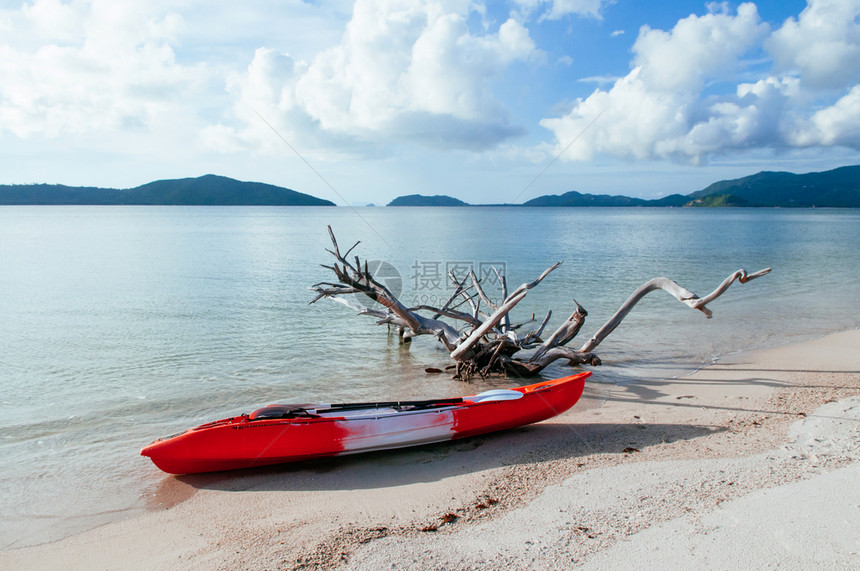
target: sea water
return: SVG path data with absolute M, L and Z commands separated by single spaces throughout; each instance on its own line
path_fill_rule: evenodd
M 599 398 L 602 385 L 684 373 L 729 352 L 775 345 L 859 326 L 860 211 L 809 209 L 628 209 L 452 208 L 76 207 L 0 207 L 0 547 L 20 546 L 51 540 L 145 508 L 149 494 L 166 478 L 138 450 L 152 440 L 204 422 L 249 411 L 272 402 L 337 402 L 456 396 L 526 382 L 498 377 L 465 383 L 425 372 L 451 363 L 438 341 L 426 335 L 405 346 L 367 316 L 325 299 L 311 306 L 309 286 L 334 279 L 320 264 L 332 264 L 327 224 L 333 227 L 343 252 L 360 240 L 354 253 L 376 265 L 380 278 L 408 305 L 442 305 L 452 293 L 447 272 L 480 274 L 491 299 L 502 297 L 496 267 L 511 289 L 534 278 L 557 261 L 564 262 L 513 311 L 514 321 L 536 320 L 522 329 L 535 328 L 551 308 L 550 331 L 568 317 L 577 300 L 590 314 L 575 348 L 597 330 L 638 286 L 652 277 L 665 276 L 704 296 L 735 270 L 773 268 L 772 274 L 744 285 L 736 284 L 711 305 L 713 320 L 658 291 L 646 297 L 597 351 L 606 364 L 596 370 L 588 393 Z M 543 377 L 561 376 L 570 370 L 556 362 Z

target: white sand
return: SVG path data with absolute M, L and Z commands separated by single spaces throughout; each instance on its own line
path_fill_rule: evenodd
M 765 351 L 735 355 L 688 377 L 613 388 L 604 406 L 583 410 L 578 407 L 558 418 L 531 427 L 450 444 L 228 476 L 166 477 L 149 513 L 45 545 L 0 552 L 0 568 L 284 569 L 323 567 L 362 569 L 566 569 L 576 565 L 594 568 L 860 568 L 860 331 L 848 331 L 816 340 Z

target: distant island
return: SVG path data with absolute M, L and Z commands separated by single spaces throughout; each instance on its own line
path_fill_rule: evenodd
M 742 178 L 717 182 L 688 195 L 674 194 L 663 198 L 651 200 L 618 195 L 597 195 L 570 191 L 560 195 L 539 196 L 522 204 L 497 204 L 480 206 L 577 207 L 829 207 L 860 208 L 860 165 L 842 167 L 824 172 L 801 174 L 765 171 Z M 0 205 L 180 205 L 199 206 L 218 205 L 241 206 L 336 206 L 333 202 L 282 187 L 258 182 L 245 182 L 211 174 L 199 177 L 156 181 L 129 189 L 66 186 L 57 184 L 0 185 Z M 454 197 L 442 195 L 428 196 L 413 194 L 395 198 L 386 206 L 451 207 L 473 206 Z
M 252 206 L 336 206 L 333 202 L 285 188 L 258 182 L 243 182 L 226 177 L 209 174 L 200 177 L 169 180 L 160 180 L 129 189 L 118 189 L 42 184 L 16 185 L 0 185 L 0 205 L 153 205 L 200 206 L 207 205 Z
M 843 167 L 819 173 L 796 174 L 787 172 L 761 172 L 744 178 L 722 181 L 712 184 L 704 189 L 687 195 L 674 194 L 660 199 L 649 200 L 617 195 L 594 195 L 571 191 L 561 195 L 545 195 L 526 202 L 520 206 L 554 207 L 727 207 L 735 206 L 758 207 L 834 207 L 855 208 L 860 207 L 860 165 Z M 459 200 L 448 196 L 432 196 L 410 195 L 395 199 L 388 206 L 471 206 Z
M 625 207 L 646 206 L 650 207 L 683 206 L 690 202 L 690 197 L 677 194 L 654 200 L 641 199 L 618 195 L 602 195 L 582 194 L 573 190 L 562 195 L 548 195 L 535 198 L 524 203 L 523 206 L 549 206 L 602 207 Z
M 468 206 L 468 204 L 458 199 L 448 196 L 441 195 L 431 196 L 427 196 L 416 194 L 397 197 L 386 206 Z

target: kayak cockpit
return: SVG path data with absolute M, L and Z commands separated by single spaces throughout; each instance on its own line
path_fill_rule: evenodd
M 523 392 L 510 389 L 492 389 L 470 397 L 424 400 L 365 403 L 317 404 L 273 404 L 258 409 L 247 415 L 247 421 L 293 419 L 306 419 L 338 417 L 344 418 L 387 415 L 414 412 L 422 412 L 455 406 L 470 406 L 482 402 L 515 400 L 523 397 Z

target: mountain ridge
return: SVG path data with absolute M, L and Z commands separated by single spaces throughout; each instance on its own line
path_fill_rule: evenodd
M 408 206 L 468 206 L 468 204 L 458 199 L 445 195 L 436 195 L 432 196 L 416 194 L 400 196 L 396 198 L 386 205 L 395 207 Z
M 860 208 L 860 165 L 851 165 L 826 171 L 801 174 L 777 171 L 763 171 L 743 178 L 718 181 L 701 190 L 685 195 L 675 194 L 654 200 L 636 198 L 620 195 L 597 195 L 570 191 L 560 195 L 543 195 L 520 204 L 505 204 L 496 206 L 567 207 L 826 207 Z M 437 203 L 446 198 L 462 204 L 443 204 L 447 206 L 472 206 L 455 198 L 443 196 L 427 197 L 420 195 L 411 195 L 407 197 L 398 197 L 389 206 L 405 198 L 409 198 L 412 204 L 396 204 L 400 206 L 435 206 L 441 204 L 430 204 L 421 199 L 430 198 Z
M 826 171 L 798 174 L 781 171 L 762 171 L 742 178 L 719 181 L 687 195 L 676 194 L 653 200 L 617 195 L 595 195 L 572 190 L 560 195 L 544 195 L 519 204 L 474 205 L 482 206 L 583 207 L 823 207 L 860 208 L 860 165 L 849 165 Z M 0 185 L 0 205 L 136 205 L 335 206 L 333 202 L 287 188 L 264 183 L 240 181 L 219 175 L 209 174 L 194 178 L 158 180 L 128 189 L 119 189 L 49 184 Z M 473 206 L 463 201 L 446 195 L 427 196 L 415 194 L 395 198 L 387 206 Z
M 286 188 L 264 183 L 239 181 L 231 178 L 212 174 L 195 177 L 158 180 L 128 189 L 89 187 L 77 187 L 55 184 L 0 185 L 0 205 L 154 205 L 187 206 L 217 205 L 234 206 L 336 206 L 333 202 Z
M 860 207 L 860 165 L 841 167 L 827 171 L 800 174 L 776 171 L 763 171 L 743 178 L 716 182 L 701 190 L 690 194 L 693 201 L 705 200 L 709 197 L 724 196 L 741 201 L 747 206 L 782 207 Z

